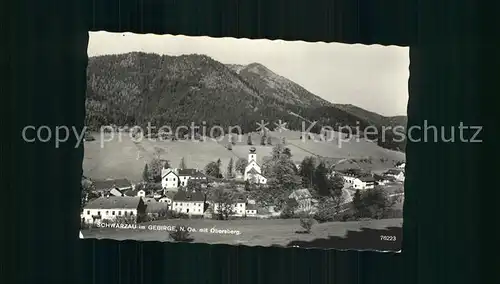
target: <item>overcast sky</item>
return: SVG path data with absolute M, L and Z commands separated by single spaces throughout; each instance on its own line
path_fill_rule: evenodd
M 116 54 L 139 51 L 170 55 L 178 55 L 195 53 L 207 55 L 225 64 L 247 64 L 255 62 L 261 63 L 276 73 L 297 83 L 309 91 L 333 103 L 352 104 L 386 116 L 405 115 L 408 101 L 409 47 L 402 47 L 373 45 L 369 46 L 360 44 L 352 45 L 333 43 L 308 43 L 300 41 L 283 41 L 257 40 L 226 38 L 194 37 L 149 34 L 143 35 L 128 33 L 91 32 L 88 49 L 88 56 Z

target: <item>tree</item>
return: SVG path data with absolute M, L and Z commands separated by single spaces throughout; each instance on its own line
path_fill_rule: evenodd
M 261 136 L 261 138 L 260 145 L 265 146 L 266 144 L 266 136 L 262 135 L 264 136 Z
M 235 208 L 234 206 L 235 202 L 235 198 L 234 193 L 225 190 L 221 187 L 217 187 L 213 193 L 213 200 L 216 208 L 215 208 L 214 212 L 217 216 L 219 220 L 226 220 L 235 213 Z
M 312 188 L 313 186 L 314 175 L 315 169 L 315 159 L 312 157 L 305 157 L 301 163 L 300 166 L 299 175 L 301 176 L 302 180 L 302 186 Z
M 282 187 L 289 191 L 295 190 L 300 186 L 301 182 L 300 176 L 297 175 L 295 165 L 291 159 L 291 155 L 286 152 L 284 146 L 279 144 L 274 146 L 272 152 L 272 158 L 264 163 L 263 168 L 264 176 L 268 177 L 269 183 L 275 187 Z
M 323 161 L 322 160 L 315 170 L 314 173 L 313 181 L 315 189 L 319 195 L 324 196 L 329 196 L 330 194 L 330 186 L 329 181 L 327 176 L 328 174 L 328 170 L 325 165 Z
M 352 204 L 354 212 L 354 215 L 358 218 L 362 218 L 360 217 L 364 215 L 364 209 L 362 197 L 359 189 L 357 189 L 354 194 L 353 197 Z
M 230 158 L 227 168 L 227 178 L 233 178 L 233 158 Z
M 287 156 L 289 157 L 287 158 L 291 158 L 292 157 L 291 150 L 288 148 L 284 148 L 284 152 L 283 153 Z
M 267 137 L 267 145 L 272 145 L 272 139 L 269 135 L 269 137 Z
M 236 171 L 240 172 L 243 175 L 248 164 L 248 163 L 247 159 L 241 158 L 239 158 L 236 163 L 235 166 Z
M 216 178 L 221 178 L 222 176 L 220 170 L 219 163 L 215 162 L 211 162 L 205 166 L 205 173 L 209 176 Z
M 379 219 L 384 218 L 391 209 L 394 204 L 394 200 L 391 199 L 383 188 L 376 186 L 378 187 L 368 189 L 360 194 L 361 198 L 354 196 L 356 201 L 353 200 L 353 205 L 355 209 L 358 218 L 368 218 Z
M 313 225 L 314 223 L 314 219 L 310 217 L 300 218 L 300 224 L 302 228 L 303 228 L 306 233 L 310 233 Z
M 217 163 L 217 165 L 220 169 L 221 165 L 221 159 L 219 158 L 216 163 Z
M 142 175 L 143 181 L 146 182 L 150 181 L 150 177 L 148 168 L 148 164 L 145 164 Z
M 247 143 L 249 145 L 253 145 L 251 134 L 248 134 Z
M 147 181 L 152 182 L 160 182 L 161 180 L 161 171 L 163 167 L 163 163 L 157 156 L 153 158 L 148 165 L 148 172 L 149 172 L 148 176 L 149 176 Z
M 172 168 L 171 167 L 170 162 L 168 160 L 164 160 L 163 168 L 166 169 Z
M 169 237 L 173 240 L 177 242 L 189 242 L 193 240 L 190 237 L 190 233 L 186 227 L 182 225 L 177 225 L 173 231 L 169 232 Z
M 188 192 L 192 192 L 196 191 L 197 192 L 201 192 L 203 191 L 202 184 L 199 180 L 191 179 L 189 181 L 188 179 L 187 185 L 186 187 Z
M 179 169 L 185 169 L 187 168 L 184 157 L 182 157 L 179 165 Z

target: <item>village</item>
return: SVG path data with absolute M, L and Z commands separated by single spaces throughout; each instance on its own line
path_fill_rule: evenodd
M 389 211 L 394 203 L 402 204 L 405 162 L 398 162 L 394 167 L 381 172 L 365 171 L 356 167 L 339 169 L 332 165 L 326 165 L 322 162 L 315 163 L 313 158 L 307 158 L 301 163 L 293 163 L 286 158 L 290 156 L 289 149 L 281 145 L 276 145 L 273 150 L 276 161 L 272 162 L 272 157 L 265 166 L 257 162 L 257 152 L 255 147 L 249 147 L 247 158 L 238 160 L 234 165 L 231 159 L 230 174 L 223 176 L 220 167 L 220 160 L 209 163 L 204 169 L 187 168 L 181 159 L 179 167 L 172 167 L 169 160 L 159 159 L 144 166 L 143 181 L 134 183 L 126 179 L 92 180 L 86 177 L 82 177 L 82 203 L 81 220 L 82 228 L 92 227 L 103 223 L 123 223 L 132 224 L 169 219 L 213 219 L 217 220 L 301 218 L 308 216 L 322 222 L 354 220 L 364 217 L 371 218 L 390 218 L 384 215 L 370 216 L 344 217 L 357 204 L 371 205 L 355 200 L 364 194 L 376 189 L 386 193 L 385 198 L 393 202 L 381 210 Z M 403 218 L 401 214 L 391 218 Z

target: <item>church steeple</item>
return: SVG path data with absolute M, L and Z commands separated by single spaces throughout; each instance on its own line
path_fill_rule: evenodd
M 248 163 L 252 162 L 253 161 L 257 162 L 256 161 L 256 149 L 255 147 L 251 147 L 249 151 L 248 158 Z

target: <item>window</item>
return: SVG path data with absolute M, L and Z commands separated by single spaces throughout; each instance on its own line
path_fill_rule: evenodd
M 189 209 L 190 208 L 186 209 L 186 213 L 189 213 Z
M 100 215 L 101 217 L 101 212 L 100 211 L 97 212 L 99 217 Z
M 133 216 L 134 215 L 133 211 L 130 211 L 130 216 Z
M 112 215 L 114 216 L 115 215 L 115 211 L 112 211 Z
M 90 210 L 87 210 L 87 215 L 90 215 Z
M 124 212 L 124 216 L 127 216 L 127 212 L 125 210 Z
M 107 211 L 106 210 L 105 215 L 109 215 L 109 211 Z
M 118 215 L 121 216 L 121 211 L 118 211 Z

